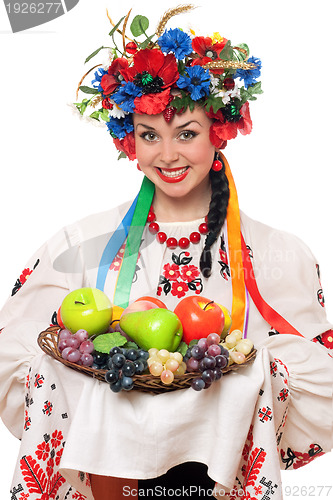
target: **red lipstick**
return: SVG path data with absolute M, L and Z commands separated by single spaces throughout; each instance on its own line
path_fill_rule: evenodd
M 172 176 L 168 176 L 164 175 L 160 169 L 156 167 L 156 170 L 160 178 L 165 182 L 170 183 L 174 183 L 181 182 L 187 175 L 189 171 L 189 167 L 185 167 L 169 169 L 164 169 L 162 170 L 167 171 L 175 174 Z M 177 171 L 182 172 L 178 175 L 176 175 Z M 186 168 L 185 172 L 184 168 Z

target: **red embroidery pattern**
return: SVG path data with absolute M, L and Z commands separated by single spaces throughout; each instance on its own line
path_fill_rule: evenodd
M 51 402 L 47 401 L 45 401 L 44 404 L 44 408 L 42 410 L 45 415 L 50 416 L 53 410 L 53 406 Z
M 219 263 L 221 267 L 220 272 L 221 276 L 226 280 L 228 280 L 230 276 L 230 270 L 228 261 L 228 257 L 227 255 L 225 242 L 222 236 L 220 238 L 220 243 L 219 254 L 220 260 L 217 262 Z
M 293 469 L 297 469 L 307 464 L 316 458 L 324 454 L 320 445 L 312 443 L 309 448 L 308 452 L 303 453 L 291 450 L 291 448 L 288 448 L 287 451 L 281 450 L 281 460 L 285 465 L 285 469 L 291 468 Z
M 40 262 L 39 259 L 38 259 L 35 264 L 34 263 L 33 269 L 27 268 L 25 268 L 22 272 L 20 276 L 16 281 L 12 291 L 12 296 L 16 294 L 20 289 L 25 282 L 26 282 L 28 278 L 32 273 Z
M 332 330 L 328 330 L 328 331 L 320 335 L 319 335 L 313 339 L 312 338 L 313 342 L 319 343 L 324 346 L 328 349 L 333 350 L 333 332 Z
M 204 288 L 200 276 L 200 271 L 197 267 L 190 263 L 193 259 L 188 251 L 179 253 L 179 255 L 172 253 L 172 264 L 168 263 L 163 266 L 163 273 L 160 277 L 159 283 L 157 291 L 157 295 L 161 296 L 162 292 L 166 295 L 171 292 L 172 295 L 178 298 L 181 298 L 185 296 L 187 292 L 191 291 L 200 294 Z
M 241 472 L 244 479 L 244 484 L 240 488 L 241 482 L 239 480 L 239 485 L 235 484 L 233 490 L 234 494 L 230 494 L 230 500 L 236 500 L 240 498 L 251 500 L 257 500 L 258 497 L 253 497 L 250 492 L 251 488 L 257 496 L 259 494 L 263 492 L 262 486 L 267 486 L 271 487 L 271 482 L 265 483 L 265 478 L 262 478 L 259 485 L 258 483 L 258 476 L 266 458 L 266 453 L 263 448 L 255 447 L 253 441 L 253 425 L 251 425 L 248 434 L 247 439 L 242 452 L 242 459 Z
M 321 283 L 320 274 L 320 269 L 318 264 L 316 264 L 316 269 L 318 277 L 320 287 L 317 292 L 317 299 L 319 303 L 322 307 L 325 307 L 325 301 L 322 287 Z

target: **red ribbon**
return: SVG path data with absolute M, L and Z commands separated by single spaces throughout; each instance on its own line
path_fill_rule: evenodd
M 259 291 L 255 277 L 253 268 L 249 253 L 242 235 L 242 249 L 245 283 L 248 291 L 255 305 L 262 316 L 268 324 L 269 324 L 281 334 L 293 334 L 301 337 L 305 337 L 300 333 L 264 300 Z

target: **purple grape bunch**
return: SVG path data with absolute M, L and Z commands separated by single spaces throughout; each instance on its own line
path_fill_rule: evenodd
M 133 375 L 141 375 L 148 367 L 147 361 L 149 357 L 149 353 L 143 349 L 130 348 L 126 348 L 115 346 L 110 351 L 109 355 L 107 355 L 106 363 L 107 371 L 105 374 L 105 380 L 109 383 L 111 391 L 116 393 L 122 390 L 128 391 L 134 388 L 134 384 Z
M 94 350 L 93 342 L 88 339 L 88 332 L 82 329 L 78 331 L 74 334 L 67 329 L 64 329 L 59 332 L 58 348 L 61 354 L 62 358 L 72 363 L 77 364 L 83 366 L 91 367 L 94 363 L 94 359 L 92 354 Z
M 198 372 L 198 376 L 192 380 L 191 386 L 194 390 L 198 391 L 209 388 L 213 382 L 220 379 L 223 374 L 222 370 L 228 365 L 229 357 L 229 352 L 220 343 L 220 336 L 215 333 L 211 333 L 205 338 L 199 339 L 198 343 L 191 347 L 189 347 L 184 358 L 188 372 Z

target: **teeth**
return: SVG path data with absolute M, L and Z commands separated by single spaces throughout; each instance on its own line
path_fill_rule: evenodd
M 160 170 L 164 176 L 172 178 L 173 177 L 177 177 L 181 175 L 186 172 L 186 171 L 188 167 L 184 167 L 184 168 L 174 171 L 160 169 Z

